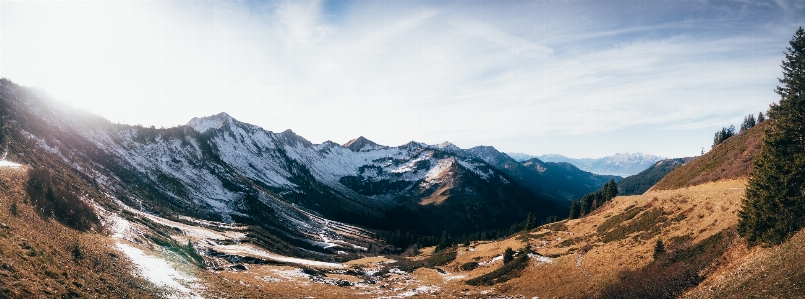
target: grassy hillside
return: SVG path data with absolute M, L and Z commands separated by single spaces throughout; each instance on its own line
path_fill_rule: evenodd
M 106 236 L 93 232 L 80 232 L 65 226 L 55 220 L 42 218 L 34 209 L 24 189 L 27 178 L 27 169 L 0 168 L 0 298 L 70 298 L 91 297 L 150 298 L 156 291 L 148 286 L 147 282 L 132 275 L 133 267 L 114 247 L 114 243 Z
M 769 123 L 762 123 L 747 131 L 731 137 L 695 160 L 682 166 L 667 175 L 654 186 L 652 190 L 668 190 L 698 185 L 704 183 L 727 179 L 735 179 L 748 177 L 751 171 L 753 159 L 760 149 L 763 135 Z

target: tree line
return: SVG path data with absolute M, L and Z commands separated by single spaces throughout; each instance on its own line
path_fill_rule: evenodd
M 724 127 L 720 130 L 715 132 L 714 137 L 712 148 L 723 142 L 732 136 L 736 135 L 736 131 L 735 126 L 731 125 L 728 127 Z M 752 113 L 745 117 L 740 127 L 740 131 L 737 133 L 741 133 L 748 130 L 752 128 L 758 124 L 766 120 L 766 118 L 763 113 L 764 112 L 759 112 L 757 120 Z

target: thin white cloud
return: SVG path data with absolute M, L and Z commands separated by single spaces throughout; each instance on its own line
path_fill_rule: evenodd
M 770 25 L 770 35 L 696 36 L 672 33 L 682 24 L 671 22 L 579 32 L 553 25 L 550 33 L 540 30 L 528 12 L 497 19 L 454 5 L 425 2 L 389 8 L 379 4 L 346 8 L 341 21 L 333 22 L 321 1 L 292 1 L 247 5 L 239 2 L 53 3 L 1 3 L 0 18 L 0 75 L 22 84 L 44 87 L 58 98 L 99 113 L 113 121 L 170 126 L 184 123 L 191 118 L 225 111 L 242 120 L 277 131 L 291 128 L 315 143 L 330 139 L 341 143 L 362 134 L 384 144 L 399 145 L 412 139 L 432 143 L 448 140 L 465 147 L 505 139 L 596 134 L 650 125 L 665 130 L 695 130 L 713 124 L 717 126 L 738 114 L 754 113 L 776 99 L 772 92 L 782 49 L 778 28 Z M 605 37 L 613 42 L 591 44 L 586 41 Z M 530 152 L 525 143 L 514 151 Z

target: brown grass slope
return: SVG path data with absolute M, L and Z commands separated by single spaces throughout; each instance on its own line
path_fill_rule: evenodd
M 752 168 L 752 162 L 760 149 L 764 132 L 768 128 L 768 123 L 762 123 L 749 130 L 734 136 L 721 143 L 704 155 L 680 167 L 667 175 L 649 190 L 669 190 L 698 185 L 704 183 L 727 179 L 748 178 Z
M 132 275 L 133 267 L 114 247 L 114 242 L 109 238 L 101 234 L 89 232 L 80 232 L 64 225 L 50 218 L 43 218 L 35 211 L 25 191 L 25 185 L 28 178 L 26 169 L 16 169 L 0 168 L 0 231 L 0 298 L 73 298 L 96 297 L 133 298 L 151 298 L 154 290 L 149 287 L 147 282 Z

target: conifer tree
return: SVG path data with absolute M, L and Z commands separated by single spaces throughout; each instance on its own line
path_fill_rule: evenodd
M 729 138 L 735 135 L 735 127 L 731 124 L 729 128 L 725 127 L 715 133 L 714 138 L 714 142 L 712 146 L 713 148 L 719 144 L 723 142 Z
M 757 122 L 758 124 L 766 120 L 765 116 L 764 116 L 763 112 L 759 112 L 757 119 Z
M 504 253 L 503 258 L 503 263 L 506 264 L 514 260 L 514 252 L 511 247 L 507 247 Z
M 524 225 L 524 230 L 527 231 L 532 229 L 535 225 L 535 219 L 532 213 L 530 211 L 527 216 L 526 221 Z
M 581 215 L 581 206 L 579 202 L 579 200 L 573 200 L 571 204 L 570 210 L 569 219 L 576 219 L 580 217 Z
M 740 128 L 740 132 L 743 132 L 749 129 L 750 129 L 756 125 L 756 122 L 754 116 L 751 114 L 750 114 L 746 117 L 745 117 L 742 123 Z
M 444 231 L 440 241 L 437 245 L 434 250 L 434 252 L 437 252 L 443 249 L 450 247 L 451 244 L 450 239 L 446 231 Z
M 764 138 L 760 153 L 756 159 L 739 215 L 739 234 L 747 239 L 749 245 L 762 244 L 780 244 L 805 225 L 805 31 L 800 27 L 795 33 L 785 54 L 785 59 L 782 63 L 783 77 L 778 80 L 783 85 L 777 87 L 776 91 L 781 97 L 779 104 L 772 104 L 768 112 L 770 124 Z
M 659 238 L 655 244 L 653 256 L 655 260 L 663 253 L 665 252 L 665 246 L 663 242 L 662 242 Z

